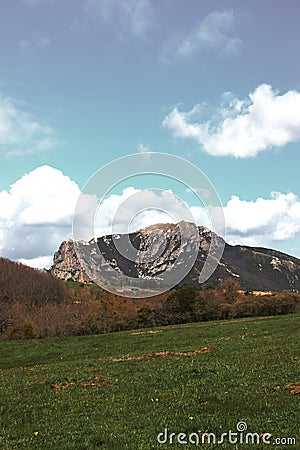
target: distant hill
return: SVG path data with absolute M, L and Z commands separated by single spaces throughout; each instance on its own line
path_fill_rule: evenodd
M 9 259 L 0 258 L 0 302 L 11 303 L 15 301 L 23 303 L 29 303 L 33 305 L 38 305 L 42 303 L 53 302 L 60 302 L 67 299 L 70 295 L 70 291 L 65 284 L 45 271 L 41 272 L 20 263 L 8 260 Z
M 131 277 L 152 279 L 170 268 L 179 255 L 181 242 L 179 224 L 157 224 L 129 234 L 104 236 L 88 243 L 84 242 L 84 251 L 91 254 L 97 245 L 108 264 L 119 272 Z M 233 246 L 225 243 L 224 253 L 214 273 L 202 286 L 207 287 L 216 287 L 227 278 L 232 278 L 240 284 L 241 289 L 248 291 L 280 291 L 285 290 L 300 291 L 300 260 L 281 252 L 266 248 L 239 245 Z M 85 273 L 75 251 L 75 246 L 73 240 L 63 241 L 54 257 L 54 263 L 49 271 L 57 278 L 82 282 L 90 281 Z M 113 238 L 117 237 L 120 241 L 129 241 L 138 251 L 151 248 L 154 229 L 163 233 L 166 245 L 161 255 L 150 262 L 144 263 L 138 260 L 132 261 L 121 255 L 115 246 Z M 196 260 L 191 270 L 180 284 L 199 286 L 198 278 L 207 256 L 213 238 L 218 239 L 224 243 L 222 239 L 205 227 L 198 227 L 200 241 L 200 245 Z M 99 267 L 95 261 L 93 270 L 100 273 L 106 267 Z

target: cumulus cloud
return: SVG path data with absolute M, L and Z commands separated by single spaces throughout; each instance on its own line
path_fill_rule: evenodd
M 0 191 L 0 255 L 39 268 L 47 267 L 51 264 L 54 253 L 62 241 L 72 236 L 73 217 L 80 190 L 76 183 L 60 171 L 49 166 L 42 166 L 28 173 L 14 183 L 9 190 Z M 149 190 L 143 191 L 129 186 L 120 194 L 110 194 L 100 203 L 96 197 L 87 196 L 85 206 L 96 212 L 93 225 L 94 236 L 100 236 L 114 232 L 122 232 L 133 231 L 157 223 L 175 223 L 181 220 L 192 220 L 199 225 L 211 227 L 210 220 L 206 209 L 201 206 L 188 206 L 174 195 L 171 190 Z M 300 234 L 300 199 L 293 193 L 285 193 L 273 192 L 269 198 L 257 198 L 250 202 L 233 195 L 223 208 L 226 226 L 226 239 L 229 243 L 279 248 L 281 242 L 287 242 Z M 89 234 L 88 239 L 94 237 Z
M 176 106 L 164 119 L 162 124 L 171 131 L 174 138 L 192 138 L 209 154 L 219 156 L 229 155 L 242 158 L 255 156 L 259 153 L 273 147 L 280 147 L 300 140 L 300 92 L 292 90 L 281 95 L 269 85 L 261 84 L 244 100 L 237 99 L 230 93 L 224 94 L 221 104 L 209 120 L 201 120 L 201 115 L 205 109 L 205 105 L 197 105 L 191 110 L 187 112 L 180 111 Z
M 156 189 L 144 190 L 136 189 L 133 187 L 126 187 L 120 195 L 114 194 L 107 197 L 99 207 L 95 221 L 96 235 L 101 235 L 110 234 L 114 232 L 124 233 L 129 231 L 133 231 L 158 223 L 175 223 L 181 220 L 192 218 L 189 208 L 169 190 L 154 190 Z
M 7 156 L 18 156 L 26 154 L 30 154 L 47 150 L 53 148 L 57 143 L 54 131 L 51 127 L 41 124 L 31 113 L 26 111 L 22 103 L 12 98 L 5 96 L 0 93 L 0 151 Z
M 23 258 L 21 258 L 17 261 L 21 263 L 37 269 L 42 270 L 46 268 L 49 268 L 53 263 L 53 255 L 48 255 L 50 256 L 46 256 L 29 259 Z
M 258 198 L 252 201 L 243 200 L 234 194 L 223 208 L 225 218 L 226 232 L 226 241 L 233 245 L 241 244 L 253 246 L 276 247 L 280 246 L 280 242 L 287 241 L 299 235 L 300 231 L 300 202 L 297 196 L 293 193 L 286 193 L 272 192 L 269 198 Z M 191 206 L 190 208 L 195 218 L 195 222 L 199 225 L 209 226 L 203 207 Z
M 149 0 L 87 0 L 84 5 L 84 8 L 88 16 L 92 18 L 98 17 L 99 18 L 113 28 L 117 36 L 121 36 L 129 32 L 135 36 L 141 38 L 143 38 L 152 26 L 153 22 L 153 14 L 151 4 Z
M 277 192 L 273 192 L 270 199 L 259 198 L 254 201 L 246 201 L 242 200 L 237 196 L 232 196 L 228 203 L 224 208 L 226 222 L 227 238 L 232 243 L 241 243 L 251 245 L 259 245 L 266 246 L 272 243 L 276 246 L 276 241 L 282 241 L 290 239 L 300 232 L 300 202 L 297 196 L 293 193 L 284 194 Z
M 42 263 L 49 263 L 62 240 L 70 236 L 72 232 L 72 223 L 74 210 L 80 191 L 76 183 L 60 171 L 46 165 L 38 168 L 25 175 L 14 183 L 9 190 L 0 191 L 0 253 L 3 257 L 24 262 L 39 268 Z
M 281 241 L 287 241 L 300 234 L 300 201 L 294 193 L 286 193 L 272 192 L 269 198 L 258 198 L 252 201 L 244 200 L 235 195 L 223 206 L 226 229 L 226 242 L 233 244 L 272 247 L 278 248 Z M 115 219 L 114 232 L 124 232 L 131 231 L 157 223 L 172 223 L 188 219 L 181 202 L 177 202 L 171 191 L 156 192 L 147 190 L 143 196 L 137 195 L 143 191 L 128 186 L 120 195 L 114 194 L 106 198 L 99 208 L 96 223 L 96 235 L 112 234 L 112 224 Z M 207 210 L 201 206 L 189 206 L 189 212 L 195 223 L 211 228 L 210 218 Z M 126 207 L 122 209 L 122 215 L 114 216 L 125 200 Z M 156 208 L 145 208 L 152 203 Z M 134 212 L 137 208 L 140 212 L 137 216 Z
M 255 245 L 268 245 L 293 238 L 300 232 L 300 201 L 294 193 L 288 193 L 272 192 L 269 198 L 258 198 L 252 201 L 243 200 L 234 194 L 224 207 L 223 205 L 226 227 L 226 239 L 231 243 Z M 154 190 L 145 191 L 144 195 L 136 195 L 143 191 L 128 186 L 120 195 L 114 194 L 106 198 L 99 209 L 96 222 L 99 235 L 112 233 L 112 222 L 118 208 L 122 207 L 123 202 L 127 200 L 126 209 L 122 209 L 122 216 L 116 225 L 119 225 L 122 232 L 128 231 L 127 225 L 131 231 L 135 229 L 144 227 L 156 223 L 174 222 L 185 219 L 181 201 L 177 200 L 171 190 L 158 192 Z M 189 211 L 198 225 L 211 226 L 209 217 L 205 208 L 201 206 L 189 206 Z M 132 220 L 135 208 L 142 212 Z M 144 209 L 149 204 L 154 204 L 156 208 Z M 133 202 L 129 202 L 132 196 Z
M 234 31 L 236 19 L 233 10 L 225 10 L 223 11 L 213 11 L 206 15 L 190 33 L 186 36 L 174 37 L 169 40 L 164 47 L 162 59 L 168 61 L 175 59 L 192 57 L 192 55 L 206 51 L 212 51 L 220 55 L 224 56 L 238 53 L 242 45 L 242 40 L 238 36 L 234 36 Z

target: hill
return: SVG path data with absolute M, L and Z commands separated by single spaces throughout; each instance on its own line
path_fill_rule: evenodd
M 106 291 L 95 284 L 61 280 L 46 272 L 40 272 L 18 263 L 1 259 L 0 264 L 0 340 L 9 339 L 47 338 L 57 336 L 98 334 L 141 327 L 169 325 L 202 321 L 220 320 L 234 318 L 288 314 L 292 314 L 300 309 L 300 294 L 289 291 L 278 292 L 258 297 L 254 294 L 241 292 L 236 282 L 232 279 L 227 279 L 216 289 L 202 289 L 186 285 L 149 298 L 132 295 L 125 297 Z
M 231 278 L 239 282 L 241 289 L 248 291 L 280 291 L 285 290 L 300 291 L 300 260 L 294 257 L 275 250 L 265 248 L 244 246 L 239 245 L 233 246 L 226 243 L 211 231 L 204 227 L 198 227 L 200 244 L 198 254 L 191 270 L 180 283 L 199 287 L 198 279 L 209 251 L 213 239 L 221 245 L 225 245 L 223 255 L 214 273 L 201 287 L 216 287 L 227 278 Z M 178 224 L 158 224 L 127 235 L 110 235 L 102 237 L 88 243 L 79 244 L 82 252 L 88 255 L 96 254 L 96 245 L 107 262 L 103 266 L 94 256 L 90 257 L 92 271 L 100 278 L 108 266 L 115 269 L 115 278 L 121 272 L 134 280 L 143 279 L 153 279 L 171 268 L 174 262 L 181 252 L 181 243 L 180 232 Z M 89 278 L 86 274 L 76 252 L 74 242 L 70 240 L 63 242 L 54 256 L 54 262 L 50 270 L 52 274 L 61 279 L 87 282 Z M 144 249 L 156 252 L 158 244 L 153 241 L 154 231 L 161 232 L 165 242 L 165 247 L 158 257 L 154 257 L 152 261 L 144 263 L 139 256 L 134 260 L 120 254 L 115 244 L 116 240 L 125 248 L 129 241 L 140 254 Z
M 71 292 L 64 283 L 45 271 L 42 272 L 20 263 L 8 260 L 9 259 L 0 258 L 0 303 L 10 303 L 17 301 L 22 303 L 29 302 L 33 305 L 50 302 L 54 302 L 58 303 L 67 300 L 70 296 Z
M 271 433 L 270 442 L 280 439 L 274 448 L 285 448 L 289 440 L 289 447 L 299 448 L 300 442 L 298 418 L 300 411 L 299 399 L 286 386 L 299 384 L 299 314 L 289 316 L 233 320 L 121 332 L 105 335 L 54 339 L 0 342 L 1 448 L 5 450 L 20 448 L 33 450 L 110 449 L 150 450 L 163 448 L 156 437 L 166 429 L 177 438 L 179 432 L 201 439 L 205 432 L 214 433 L 219 437 L 230 430 L 237 432 L 237 423 L 244 422 L 248 432 L 257 433 L 260 439 L 267 433 Z M 166 448 L 196 449 L 194 444 L 180 445 L 174 442 Z M 229 449 L 234 446 L 226 440 L 217 447 Z M 243 444 L 238 448 L 253 449 L 257 444 Z M 206 440 L 202 447 L 217 448 Z M 261 449 L 271 447 L 260 442 Z
M 0 339 L 23 339 L 59 336 L 103 333 L 126 328 L 132 328 L 136 322 L 138 313 L 141 308 L 148 305 L 147 299 L 140 299 L 120 297 L 105 291 L 96 285 L 65 282 L 55 277 L 46 271 L 39 271 L 17 262 L 6 259 L 0 257 Z M 169 294 L 167 294 L 151 298 L 151 305 L 159 307 Z

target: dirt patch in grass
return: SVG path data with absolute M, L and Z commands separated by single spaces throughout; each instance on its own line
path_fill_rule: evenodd
M 152 330 L 148 331 L 139 331 L 129 333 L 132 335 L 138 335 L 151 334 L 155 334 L 163 332 L 163 330 Z
M 290 393 L 294 395 L 300 395 L 300 383 L 299 383 L 296 385 L 289 384 L 285 387 L 290 390 Z
M 52 384 L 51 387 L 54 391 L 59 391 L 63 389 L 66 389 L 76 387 L 90 387 L 95 388 L 105 386 L 113 386 L 113 380 L 104 376 L 105 375 L 97 375 L 93 374 L 93 375 L 81 378 L 80 380 L 64 381 L 66 382 L 56 383 Z M 94 372 L 99 371 L 99 369 L 89 369 L 89 372 Z
M 113 384 L 112 380 L 106 379 L 106 377 L 98 375 L 91 379 L 81 383 L 81 386 L 88 387 L 92 387 L 111 386 L 109 387 L 113 386 Z
M 109 387 L 113 386 L 113 380 L 109 379 L 106 377 L 102 375 L 94 375 L 96 376 L 84 378 L 78 381 L 71 381 L 54 384 L 51 385 L 51 388 L 56 391 L 59 391 L 63 389 L 72 388 L 77 386 L 78 387 L 90 387 L 94 388 L 103 387 Z
M 179 352 L 165 351 L 147 354 L 135 357 L 132 357 L 128 355 L 123 356 L 119 358 L 108 358 L 109 361 L 117 362 L 128 361 L 138 361 L 142 360 L 149 359 L 164 357 L 172 357 L 177 356 L 175 357 L 188 356 L 193 356 L 205 353 L 212 352 L 212 348 L 204 347 L 199 350 L 188 352 Z

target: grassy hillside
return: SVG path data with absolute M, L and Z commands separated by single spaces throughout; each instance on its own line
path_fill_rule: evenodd
M 19 341 L 0 341 L 0 422 L 0 448 L 7 450 L 21 449 L 58 450 L 127 449 L 198 448 L 193 444 L 183 445 L 177 443 L 166 445 L 158 444 L 157 435 L 167 427 L 170 433 L 214 432 L 219 437 L 230 429 L 236 431 L 237 422 L 247 422 L 249 432 L 270 433 L 277 438 L 297 438 L 296 446 L 276 445 L 272 448 L 300 448 L 299 431 L 300 398 L 284 388 L 288 383 L 295 384 L 300 382 L 299 361 L 300 314 L 270 318 L 241 319 L 232 321 L 200 323 L 133 332 L 129 331 L 103 335 Z M 205 444 L 200 448 L 244 449 L 257 447 L 252 444 L 231 444 L 226 441 L 221 445 Z M 260 445 L 259 448 L 271 448 L 270 445 Z

